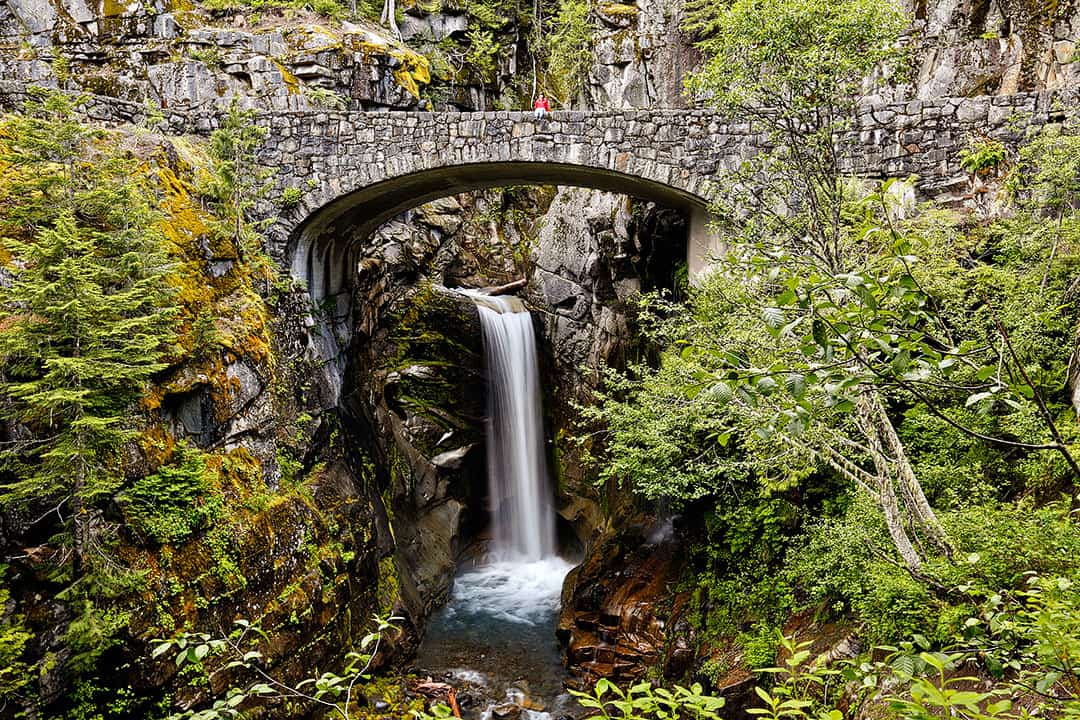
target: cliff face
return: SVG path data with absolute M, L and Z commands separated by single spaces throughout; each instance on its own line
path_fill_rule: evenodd
M 206 208 L 195 179 L 208 160 L 200 143 L 162 137 L 143 131 L 123 129 L 101 135 L 100 144 L 117 147 L 138 161 L 133 179 L 154 201 L 158 226 L 174 267 L 168 278 L 179 315 L 177 335 L 153 384 L 129 417 L 137 436 L 123 448 L 124 488 L 91 512 L 102 553 L 122 583 L 91 598 L 98 608 L 88 626 L 81 597 L 71 598 L 64 544 L 56 539 L 68 517 L 64 505 L 44 496 L 25 512 L 4 511 L 0 525 L 0 540 L 6 558 L 4 624 L 23 625 L 31 636 L 20 659 L 37 670 L 23 693 L 4 699 L 6 712 L 21 705 L 34 718 L 38 706 L 59 712 L 73 703 L 73 661 L 91 651 L 97 683 L 83 683 L 82 688 L 129 688 L 141 699 L 151 698 L 174 681 L 178 668 L 169 660 L 148 661 L 152 640 L 195 628 L 217 633 L 239 617 L 259 624 L 272 639 L 265 647 L 266 660 L 285 676 L 301 677 L 315 664 L 332 666 L 366 629 L 366 618 L 379 609 L 380 583 L 392 585 L 393 572 L 379 572 L 378 524 L 382 509 L 372 474 L 348 439 L 336 413 L 321 406 L 322 389 L 308 383 L 306 304 L 303 293 L 267 292 L 266 276 L 219 230 L 220 219 Z M 206 689 L 190 686 L 177 697 L 183 704 L 201 699 Z M 6 422 L 3 428 L 5 440 L 30 430 Z M 219 673 L 210 685 L 217 692 L 227 677 Z
M 1072 0 L 1041 3 L 1027 0 L 917 0 L 904 3 L 915 19 L 912 38 L 916 53 L 915 71 L 909 83 L 900 89 L 904 95 L 927 99 L 949 96 L 1005 95 L 1018 92 L 1054 90 L 1075 86 L 1080 78 L 1080 70 L 1072 63 L 1080 30 L 1080 13 Z
M 518 18 L 473 12 L 455 3 L 402 3 L 400 38 L 367 18 L 333 19 L 287 4 L 253 10 L 242 3 L 215 3 L 216 10 L 165 0 L 125 4 L 102 0 L 12 0 L 0 9 L 0 89 L 15 94 L 26 83 L 55 85 L 154 106 L 163 111 L 197 109 L 238 99 L 241 104 L 279 110 L 342 106 L 399 109 L 421 107 L 475 109 L 528 106 L 533 91 L 532 74 L 546 69 L 535 64 L 540 45 L 527 36 L 532 32 L 545 40 L 551 30 L 553 7 Z M 924 99 L 1053 90 L 1075 85 L 1080 75 L 1073 60 L 1080 19 L 1074 0 L 903 0 L 914 21 L 909 39 L 915 55 L 914 73 L 891 89 L 892 97 Z M 643 0 L 636 4 L 600 3 L 589 16 L 592 59 L 583 88 L 571 99 L 575 108 L 682 107 L 682 77 L 699 62 L 690 38 L 680 30 L 681 4 Z M 477 70 L 476 32 L 491 37 L 490 66 Z
M 417 104 L 421 86 L 429 82 L 428 61 L 373 26 L 332 23 L 309 12 L 294 11 L 288 19 L 273 12 L 255 23 L 251 11 L 214 13 L 180 3 L 131 4 L 33 1 L 17 0 L 0 9 L 0 34 L 4 47 L 0 81 L 9 92 L 27 83 L 64 87 L 125 100 L 141 107 L 145 103 L 166 114 L 171 110 L 192 112 L 237 99 L 241 105 L 284 111 L 352 103 L 364 107 L 409 108 Z
M 672 287 L 685 251 L 685 218 L 627 197 L 572 188 L 490 191 L 451 197 L 421 206 L 362 240 L 346 322 L 321 324 L 301 288 L 270 289 L 242 272 L 234 251 L 214 243 L 184 169 L 163 163 L 176 180 L 159 190 L 175 210 L 170 225 L 190 279 L 191 307 L 213 319 L 227 340 L 211 354 L 186 358 L 163 373 L 145 408 L 145 435 L 131 454 L 131 479 L 155 473 L 187 444 L 206 453 L 227 511 L 218 528 L 172 544 L 125 536 L 124 561 L 148 571 L 146 588 L 129 600 L 122 662 L 144 657 L 147 641 L 179 629 L 212 629 L 240 617 L 259 619 L 272 637 L 270 660 L 292 677 L 334 663 L 362 632 L 370 612 L 405 612 L 413 640 L 449 589 L 458 556 L 484 528 L 482 389 L 477 319 L 470 303 L 443 288 L 491 286 L 523 278 L 545 351 L 546 401 L 563 541 L 568 548 L 589 550 L 588 562 L 568 583 L 563 629 L 582 679 L 598 668 L 625 671 L 659 662 L 675 676 L 688 671 L 695 659 L 667 633 L 680 622 L 657 579 L 678 576 L 678 550 L 651 557 L 636 534 L 622 548 L 608 530 L 633 514 L 628 498 L 596 489 L 576 447 L 564 441 L 577 416 L 573 403 L 588 400 L 598 362 L 618 364 L 635 350 L 628 299 L 643 288 Z M 436 10 L 404 3 L 400 39 L 369 20 L 335 21 L 304 10 L 208 9 L 161 0 L 123 5 L 107 0 L 10 0 L 0 8 L 0 106 L 13 107 L 29 82 L 108 96 L 135 114 L 195 113 L 231 104 L 281 111 L 339 107 L 382 109 L 518 107 L 529 104 L 531 59 L 526 29 L 511 21 L 494 26 L 450 2 Z M 1076 86 L 1080 69 L 1072 61 L 1080 19 L 1074 3 L 1015 0 L 914 0 L 912 38 L 917 68 L 909 82 L 893 85 L 888 99 L 1007 94 Z M 657 0 L 640 0 L 635 6 L 601 2 L 590 14 L 592 60 L 583 89 L 570 102 L 578 108 L 678 107 L 685 103 L 680 80 L 698 62 L 691 40 L 679 30 L 680 7 Z M 49 545 L 47 533 L 20 518 L 4 516 L 0 532 L 6 552 L 25 555 L 5 580 L 18 589 L 7 612 L 25 614 L 39 633 L 30 653 L 42 665 L 38 693 L 45 704 L 64 696 L 69 679 L 62 631 L 71 616 L 32 550 Z M 130 672 L 120 680 L 143 688 L 167 686 L 175 669 L 163 661 L 150 672 Z M 490 32 L 496 47 L 487 71 L 468 67 L 477 31 Z M 327 374 L 317 367 L 318 345 L 340 341 L 340 373 Z M 163 155 L 178 158 L 191 143 L 182 140 Z

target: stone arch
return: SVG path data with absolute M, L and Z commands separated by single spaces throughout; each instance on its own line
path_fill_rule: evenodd
M 537 123 L 529 113 L 500 111 L 485 113 L 324 113 L 269 117 L 271 137 L 261 157 L 263 164 L 279 168 L 278 186 L 303 190 L 302 200 L 274 229 L 270 250 L 298 279 L 307 282 L 315 300 L 327 299 L 345 287 L 352 255 L 347 237 L 361 238 L 398 213 L 433 199 L 469 190 L 516 184 L 572 185 L 611 191 L 652 200 L 689 212 L 691 230 L 687 254 L 692 276 L 703 268 L 710 249 L 705 220 L 711 192 L 709 178 L 742 155 L 742 134 L 732 131 L 709 112 L 697 111 L 554 112 L 545 123 Z
M 401 175 L 365 186 L 336 198 L 317 209 L 296 227 L 285 251 L 292 276 L 306 284 L 313 299 L 323 301 L 347 289 L 349 275 L 356 260 L 353 241 L 371 234 L 382 224 L 401 213 L 426 202 L 461 192 L 510 185 L 558 185 L 583 187 L 619 193 L 653 201 L 686 212 L 690 221 L 691 236 L 688 240 L 688 261 L 692 275 L 704 265 L 709 245 L 705 229 L 707 198 L 640 176 L 599 168 L 561 163 L 512 161 L 493 163 L 473 163 L 440 167 Z
M 624 111 L 556 111 L 542 124 L 526 112 L 448 113 L 334 112 L 268 114 L 259 120 L 270 131 L 258 155 L 259 164 L 275 169 L 276 189 L 261 199 L 260 215 L 277 218 L 267 237 L 267 251 L 298 280 L 306 283 L 312 298 L 323 310 L 312 318 L 320 327 L 312 336 L 314 354 L 322 359 L 328 387 L 340 390 L 351 326 L 350 292 L 360 245 L 359 241 L 398 213 L 431 200 L 470 190 L 517 184 L 581 186 L 641 197 L 683 210 L 690 216 L 687 257 L 691 279 L 704 270 L 715 247 L 705 227 L 713 177 L 718 170 L 736 167 L 752 149 L 745 128 L 730 126 L 713 114 L 699 110 L 632 110 Z M 280 202 L 288 189 L 301 200 L 283 212 Z

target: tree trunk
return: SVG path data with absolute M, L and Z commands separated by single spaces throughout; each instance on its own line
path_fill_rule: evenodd
M 906 451 L 878 396 L 875 392 L 867 398 L 878 430 L 890 455 L 890 463 L 900 484 L 905 504 L 914 521 L 938 550 L 948 557 L 952 556 L 952 548 L 948 540 L 947 535 L 929 504 L 907 456 Z
M 396 0 L 384 0 L 384 5 L 380 19 L 380 23 L 389 27 L 395 36 L 400 39 L 401 35 L 400 31 L 396 22 Z
M 875 417 L 874 406 L 877 401 L 876 394 L 868 390 L 863 393 L 858 402 L 856 420 L 857 425 L 866 438 L 875 468 L 877 480 L 878 503 L 885 519 L 888 531 L 895 547 L 908 569 L 914 573 L 919 571 L 922 562 L 904 527 L 903 517 L 894 488 L 891 463 L 885 454 L 879 427 Z

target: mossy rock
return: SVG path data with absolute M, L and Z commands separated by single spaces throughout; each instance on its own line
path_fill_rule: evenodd
M 382 367 L 386 378 L 385 390 L 388 406 L 399 415 L 420 415 L 444 431 L 475 429 L 482 424 L 483 409 L 479 401 L 483 396 L 483 355 L 478 313 L 471 300 L 460 294 L 428 284 L 418 288 L 391 323 L 391 339 L 397 350 Z M 423 453 L 435 452 L 433 447 L 417 447 Z
M 597 7 L 597 13 L 601 19 L 609 25 L 622 28 L 627 28 L 634 24 L 640 13 L 640 9 L 634 5 L 614 2 L 602 3 Z
M 603 15 L 614 18 L 636 18 L 640 13 L 640 9 L 634 5 L 619 3 L 601 3 L 598 7 L 598 11 Z

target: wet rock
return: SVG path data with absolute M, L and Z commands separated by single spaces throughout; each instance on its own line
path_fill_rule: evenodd
M 447 683 L 436 682 L 428 681 L 419 683 L 413 687 L 414 691 L 430 699 L 447 699 L 454 688 Z
M 383 263 L 373 264 L 361 279 L 362 296 L 359 305 L 367 312 L 365 340 L 353 343 L 350 373 L 346 379 L 346 409 L 383 461 L 389 506 L 388 532 L 392 537 L 398 580 L 394 599 L 395 612 L 407 614 L 418 628 L 446 596 L 453 578 L 465 520 L 481 506 L 483 454 L 470 451 L 483 443 L 483 383 L 479 322 L 472 300 L 434 285 L 409 286 L 415 279 L 388 279 L 393 269 L 383 246 Z M 394 247 L 413 245 L 415 229 L 395 237 Z
M 513 703 L 503 703 L 493 707 L 491 710 L 492 717 L 501 720 L 515 720 L 521 717 L 523 708 Z
M 523 709 L 535 712 L 543 712 L 547 709 L 545 704 L 527 695 L 523 695 L 518 701 L 518 703 Z
M 415 216 L 418 221 L 426 225 L 436 228 L 445 233 L 454 233 L 459 229 L 463 221 L 461 213 L 462 209 L 460 202 L 455 197 L 451 196 L 420 205 L 415 210 Z
M 416 17 L 408 13 L 399 26 L 403 37 L 407 40 L 415 38 L 431 39 L 436 42 L 455 35 L 465 34 L 468 24 L 468 19 L 466 15 L 446 14 L 439 13 L 422 17 Z
M 457 470 L 461 468 L 465 459 L 469 452 L 473 449 L 474 445 L 470 445 L 444 452 L 431 459 L 431 464 L 438 468 L 446 470 Z
M 629 536 L 610 536 L 596 546 L 584 563 L 571 574 L 566 583 L 558 628 L 559 637 L 566 644 L 567 666 L 575 686 L 589 686 L 603 676 L 621 684 L 637 680 L 654 667 L 665 673 L 683 669 L 692 659 L 686 637 L 681 650 L 670 647 L 668 628 L 678 620 L 680 594 L 672 595 L 671 589 L 682 573 L 687 554 L 673 541 L 657 545 L 646 544 L 643 537 Z

